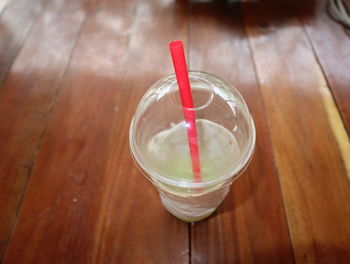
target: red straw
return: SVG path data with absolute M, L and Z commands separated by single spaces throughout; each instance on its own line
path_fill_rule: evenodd
M 169 44 L 171 52 L 172 58 L 180 93 L 183 109 L 185 121 L 187 129 L 187 133 L 188 141 L 192 163 L 192 168 L 194 176 L 196 182 L 202 181 L 200 174 L 200 167 L 199 152 L 196 125 L 195 111 L 193 110 L 194 106 L 192 96 L 188 74 L 185 57 L 182 41 L 174 41 Z

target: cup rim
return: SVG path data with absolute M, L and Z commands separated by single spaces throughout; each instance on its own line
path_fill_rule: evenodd
M 135 119 L 133 115 L 130 125 L 129 132 L 129 142 L 132 156 L 138 165 L 154 182 L 154 178 L 159 181 L 175 187 L 188 188 L 203 188 L 223 183 L 230 178 L 235 179 L 245 170 L 246 166 L 250 161 L 254 151 L 256 140 L 256 131 L 254 122 L 246 103 L 242 96 L 236 88 L 236 87 L 222 78 L 214 74 L 203 71 L 189 71 L 189 74 L 193 73 L 197 73 L 210 75 L 216 78 L 223 80 L 231 85 L 242 101 L 245 108 L 248 120 L 247 121 L 251 127 L 251 139 L 250 144 L 246 151 L 241 155 L 239 163 L 234 167 L 218 178 L 207 181 L 201 182 L 196 182 L 178 181 L 171 179 L 165 177 L 160 174 L 152 169 L 146 166 L 144 161 L 138 150 L 135 143 L 134 131 Z M 154 83 L 148 90 L 155 86 L 158 82 L 162 80 L 170 77 L 175 75 L 172 74 L 162 78 Z M 235 177 L 233 176 L 238 175 Z

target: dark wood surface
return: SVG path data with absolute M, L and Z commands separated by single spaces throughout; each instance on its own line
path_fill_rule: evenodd
M 12 64 L 11 70 L 7 75 L 0 90 L 0 147 L 1 151 L 0 166 L 0 206 L 1 210 L 0 227 L 0 252 L 2 253 L 16 221 L 19 208 L 25 193 L 27 184 L 32 172 L 32 168 L 36 161 L 37 153 L 55 102 L 56 94 L 61 84 L 62 78 L 69 61 L 84 15 L 79 13 L 81 6 L 73 3 L 68 4 L 60 1 L 52 1 L 45 8 L 32 28 L 31 33 L 26 39 L 21 50 L 11 63 L 5 60 L 0 60 L 4 63 L 0 68 L 5 70 L 7 64 Z M 22 27 L 23 20 L 22 13 L 25 15 L 28 11 L 25 7 L 29 5 L 28 1 L 23 1 L 21 8 L 13 8 L 18 12 L 8 18 L 6 16 L 7 12 L 12 12 L 13 4 L 20 1 L 13 1 L 4 11 L 2 15 L 2 27 L 9 28 L 12 24 L 19 25 L 12 28 L 13 32 L 9 31 L 4 31 L 0 41 L 5 45 L 1 49 L 1 57 L 15 54 L 14 52 L 20 44 L 9 40 L 22 41 L 17 36 L 22 37 L 23 31 L 27 31 L 27 27 Z M 7 37 L 11 33 L 12 37 Z
M 347 173 L 349 162 L 349 141 L 320 66 L 317 61 L 300 22 L 291 9 L 287 9 L 279 0 L 269 5 L 269 12 L 265 12 L 266 5 L 259 7 L 245 6 L 244 10 L 246 14 L 246 27 L 250 40 L 258 77 L 265 105 L 265 109 L 270 129 L 279 176 L 296 263 L 346 263 L 350 258 L 349 244 L 350 228 L 348 224 L 350 220 L 350 188 Z M 259 30 L 259 23 L 266 23 L 267 27 Z
M 257 132 L 257 142 L 253 160 L 246 173 L 235 182 L 230 193 L 214 217 L 196 224 L 191 228 L 192 236 L 192 263 L 293 263 L 293 255 L 277 173 L 273 161 L 272 147 L 261 95 L 254 70 L 254 66 L 250 51 L 249 43 L 245 31 L 242 17 L 237 6 L 213 3 L 205 4 L 191 4 L 190 13 L 190 30 L 191 38 L 189 54 L 191 58 L 190 67 L 194 69 L 205 69 L 210 72 L 214 72 L 234 84 L 243 95 L 254 118 Z M 201 39 L 207 35 L 205 42 Z M 254 237 L 253 233 L 260 234 Z
M 325 0 L 315 1 L 315 5 L 308 4 L 299 6 L 298 9 L 300 16 L 311 45 L 317 57 L 317 59 L 322 69 L 340 111 L 343 116 L 343 121 L 347 129 L 348 133 L 350 133 L 350 95 L 349 91 L 350 77 L 349 71 L 350 67 L 350 49 L 348 41 L 349 39 L 350 33 L 345 31 L 343 27 L 340 26 L 332 20 L 326 11 L 327 7 L 327 1 Z M 308 19 L 306 14 L 312 11 L 312 9 L 314 14 L 313 19 Z M 350 8 L 350 0 L 347 0 L 348 5 Z
M 239 4 L 233 1 L 137 0 L 16 0 L 0 1 L 0 262 L 5 263 L 298 263 L 350 263 L 350 145 L 349 140 L 350 114 L 350 38 L 339 24 L 328 18 L 325 0 L 319 1 L 249 1 Z M 177 220 L 162 207 L 155 189 L 138 171 L 131 158 L 128 142 L 128 131 L 130 120 L 143 93 L 156 80 L 173 72 L 167 43 L 176 39 L 183 39 L 187 52 L 189 68 L 212 72 L 233 83 L 243 95 L 252 113 L 257 128 L 257 146 L 249 169 L 232 185 L 232 190 L 214 215 L 204 221 L 191 225 Z

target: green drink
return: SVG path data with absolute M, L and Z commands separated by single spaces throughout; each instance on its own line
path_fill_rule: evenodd
M 156 134 L 148 143 L 145 157 L 154 169 L 169 179 L 180 181 L 185 180 L 191 181 L 193 178 L 191 160 L 186 134 L 185 121 L 176 124 L 172 124 L 172 127 Z M 240 150 L 236 140 L 230 132 L 222 126 L 205 119 L 196 120 L 197 125 L 198 141 L 200 152 L 201 177 L 203 181 L 208 181 L 216 179 L 221 174 L 227 172 L 239 162 Z

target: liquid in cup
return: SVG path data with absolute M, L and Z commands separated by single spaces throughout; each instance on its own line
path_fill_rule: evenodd
M 217 76 L 204 72 L 190 71 L 189 75 L 195 108 L 186 111 L 195 111 L 198 141 L 200 157 L 201 181 L 196 183 L 193 176 L 190 154 L 185 123 L 175 75 L 171 75 L 156 82 L 145 94 L 141 100 L 131 123 L 130 130 L 130 141 L 131 151 L 137 164 L 144 174 L 154 185 L 158 189 L 162 203 L 167 210 L 175 216 L 185 221 L 192 222 L 201 220 L 212 214 L 225 197 L 229 191 L 232 181 L 240 175 L 249 163 L 255 146 L 255 129 L 253 121 L 248 109 L 242 97 L 232 85 Z

